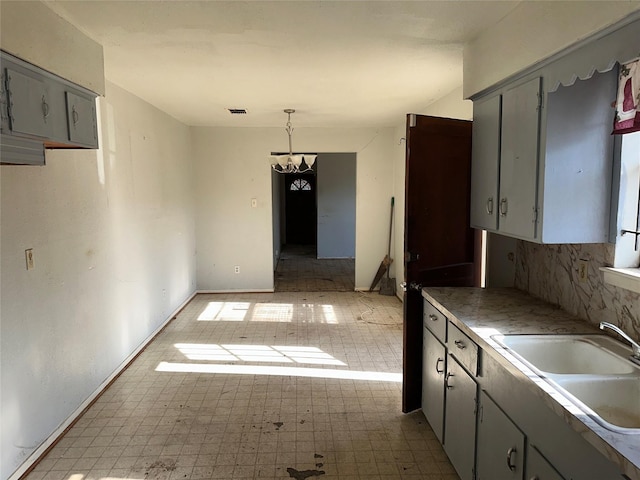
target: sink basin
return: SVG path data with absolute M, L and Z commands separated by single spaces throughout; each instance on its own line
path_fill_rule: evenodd
M 640 377 L 616 378 L 616 377 L 582 380 L 575 377 L 560 379 L 554 379 L 555 383 L 596 414 L 594 418 L 606 427 L 614 426 L 626 428 L 640 429 Z
M 539 371 L 554 374 L 567 374 L 618 375 L 629 374 L 640 371 L 628 358 L 630 353 L 618 342 L 605 335 L 495 335 L 494 339 L 515 353 Z
M 606 335 L 495 335 L 491 337 L 533 369 L 549 384 L 583 412 L 601 425 L 608 429 L 640 434 L 640 366 L 630 360 L 631 349 Z

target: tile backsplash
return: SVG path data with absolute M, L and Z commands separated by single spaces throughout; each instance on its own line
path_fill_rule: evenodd
M 601 320 L 616 324 L 636 339 L 640 339 L 640 294 L 604 283 L 599 267 L 613 264 L 614 246 L 609 244 L 579 244 L 541 245 L 518 240 L 517 247 L 515 281 L 516 287 L 546 301 L 559 306 L 568 312 L 597 326 Z M 588 260 L 588 272 L 586 281 L 579 281 L 578 274 L 579 260 Z

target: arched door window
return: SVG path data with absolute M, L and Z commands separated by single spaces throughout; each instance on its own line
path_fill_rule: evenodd
M 311 190 L 311 186 L 309 182 L 308 181 L 304 179 L 299 178 L 294 180 L 293 180 L 290 186 L 290 191 L 309 191 Z

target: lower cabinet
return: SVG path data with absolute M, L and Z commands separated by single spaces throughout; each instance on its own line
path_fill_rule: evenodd
M 464 329 L 464 325 L 454 322 L 432 305 L 428 304 L 429 311 L 423 322 L 423 371 L 422 404 L 423 412 L 461 480 L 621 480 L 629 477 L 622 475 L 619 467 L 599 452 L 565 422 L 525 385 L 526 379 L 516 377 L 490 354 L 484 351 Z
M 453 356 L 449 355 L 447 361 L 447 373 L 445 379 L 446 392 L 445 399 L 444 449 L 461 480 L 472 480 L 474 476 L 474 468 L 476 437 L 476 405 L 477 385 L 474 379 L 467 373 Z
M 524 471 L 525 436 L 518 428 L 489 397 L 486 392 L 482 390 L 480 397 L 478 419 L 476 480 L 522 480 Z
M 423 328 L 423 367 L 422 396 L 422 409 L 424 414 L 438 439 L 443 443 L 444 417 L 445 385 L 444 383 L 446 363 L 446 349 L 429 330 L 425 325 Z
M 542 455 L 533 445 L 529 445 L 527 452 L 526 472 L 525 479 L 528 480 L 565 480 L 547 460 Z

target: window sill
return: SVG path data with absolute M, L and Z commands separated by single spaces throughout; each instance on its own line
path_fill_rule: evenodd
M 628 290 L 640 293 L 640 268 L 623 268 L 601 267 L 600 269 L 603 273 L 605 283 L 619 287 Z

